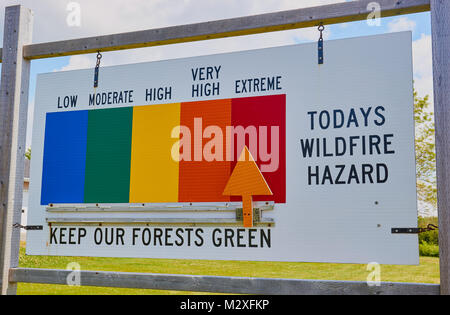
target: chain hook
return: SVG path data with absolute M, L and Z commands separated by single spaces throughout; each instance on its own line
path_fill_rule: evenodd
M 97 54 L 97 60 L 96 67 L 99 67 L 100 66 L 101 58 L 102 60 L 102 55 L 100 51 L 98 51 Z
M 323 26 L 323 22 L 322 21 L 318 27 L 319 33 L 320 31 L 320 36 L 319 40 L 323 40 L 323 32 L 325 29 L 324 24 Z
M 98 86 L 99 70 L 102 57 L 102 55 L 99 50 L 97 53 L 97 58 L 95 70 L 94 75 L 94 88 L 97 88 Z
M 419 228 L 419 233 L 423 233 L 436 230 L 440 229 L 437 227 L 439 226 L 437 226 L 433 224 L 428 224 L 426 228 Z

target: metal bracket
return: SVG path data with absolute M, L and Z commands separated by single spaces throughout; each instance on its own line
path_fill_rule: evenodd
M 391 234 L 418 234 L 420 233 L 420 229 L 418 228 L 392 228 Z
M 324 63 L 324 45 L 323 36 L 323 32 L 325 28 L 323 24 L 324 23 L 320 23 L 318 29 L 320 33 L 320 37 L 318 41 L 318 64 L 320 65 Z
M 256 223 L 261 221 L 261 209 L 259 208 L 253 208 L 253 222 Z M 239 221 L 243 221 L 243 209 L 241 208 L 237 208 L 236 211 L 236 220 Z
M 21 228 L 28 231 L 32 231 L 43 230 L 43 226 L 41 225 L 36 225 L 24 226 L 20 224 L 17 223 L 12 226 L 15 228 Z
M 391 233 L 394 234 L 419 234 L 439 229 L 439 227 L 433 224 L 427 224 L 429 225 L 425 228 L 392 228 Z
M 200 202 L 198 203 L 143 203 L 121 204 L 49 204 L 46 208 L 47 213 L 121 213 L 139 212 L 146 213 L 162 213 L 185 212 L 206 212 L 210 213 L 217 212 L 235 212 L 237 208 L 242 208 L 242 202 L 229 202 L 225 203 L 221 202 L 213 203 Z M 274 210 L 274 201 L 268 201 L 262 202 L 257 200 L 253 205 L 263 211 L 267 211 Z

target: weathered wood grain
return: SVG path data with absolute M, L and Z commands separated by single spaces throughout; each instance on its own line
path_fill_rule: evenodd
M 1 294 L 15 294 L 16 286 L 8 283 L 8 275 L 10 267 L 17 267 L 19 262 L 20 230 L 12 227 L 14 223 L 20 223 L 22 208 L 22 199 L 24 175 L 24 160 L 26 137 L 30 68 L 30 61 L 23 59 L 23 45 L 31 43 L 32 23 L 32 14 L 30 10 L 20 6 L 6 7 L 3 46 L 3 58 L 0 87 L 0 238 L 0 268 Z
M 308 280 L 232 277 L 158 274 L 130 273 L 90 271 L 79 271 L 81 286 L 92 286 L 164 290 L 248 294 L 287 295 L 307 295 L 311 294 L 330 295 L 393 295 L 397 294 L 406 295 L 439 295 L 439 285 L 427 284 L 397 283 L 383 283 L 379 286 L 368 286 L 366 282 L 334 281 Z M 66 285 L 68 276 L 74 271 L 66 270 L 32 269 L 16 268 L 11 270 L 10 280 L 16 282 L 58 284 Z
M 436 163 L 438 199 L 439 233 L 441 292 L 446 295 L 450 295 L 450 1 L 446 0 L 431 0 L 431 7 L 432 36 L 433 48 L 433 61 L 434 95 L 435 125 L 436 133 Z

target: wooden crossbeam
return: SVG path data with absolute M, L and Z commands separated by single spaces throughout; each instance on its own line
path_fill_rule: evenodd
M 382 283 L 378 286 L 370 286 L 365 282 L 282 279 L 233 277 L 216 276 L 182 275 L 133 273 L 98 271 L 77 271 L 82 286 L 116 287 L 123 288 L 187 291 L 200 292 L 248 294 L 277 295 L 311 295 L 315 294 L 328 295 L 390 295 L 394 294 L 411 295 L 439 295 L 439 285 L 429 284 L 397 283 Z M 27 268 L 15 268 L 10 270 L 10 282 L 37 283 L 67 285 L 67 279 L 73 271 L 68 270 L 35 269 Z
M 109 35 L 27 45 L 24 48 L 24 59 L 37 59 L 93 53 L 100 51 L 104 52 L 173 44 L 255 34 L 311 27 L 318 25 L 322 22 L 326 25 L 363 20 L 367 19 L 371 12 L 367 5 L 374 0 L 361 0 L 314 7 L 310 7 L 285 11 L 199 23 L 124 33 Z M 385 17 L 430 11 L 430 0 L 379 0 L 381 17 Z

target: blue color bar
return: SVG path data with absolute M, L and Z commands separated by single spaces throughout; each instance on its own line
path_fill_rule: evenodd
M 84 203 L 84 192 L 87 142 L 88 110 L 83 111 L 47 113 L 46 118 L 45 137 L 43 165 L 41 201 L 41 205 L 47 205 L 51 203 Z

